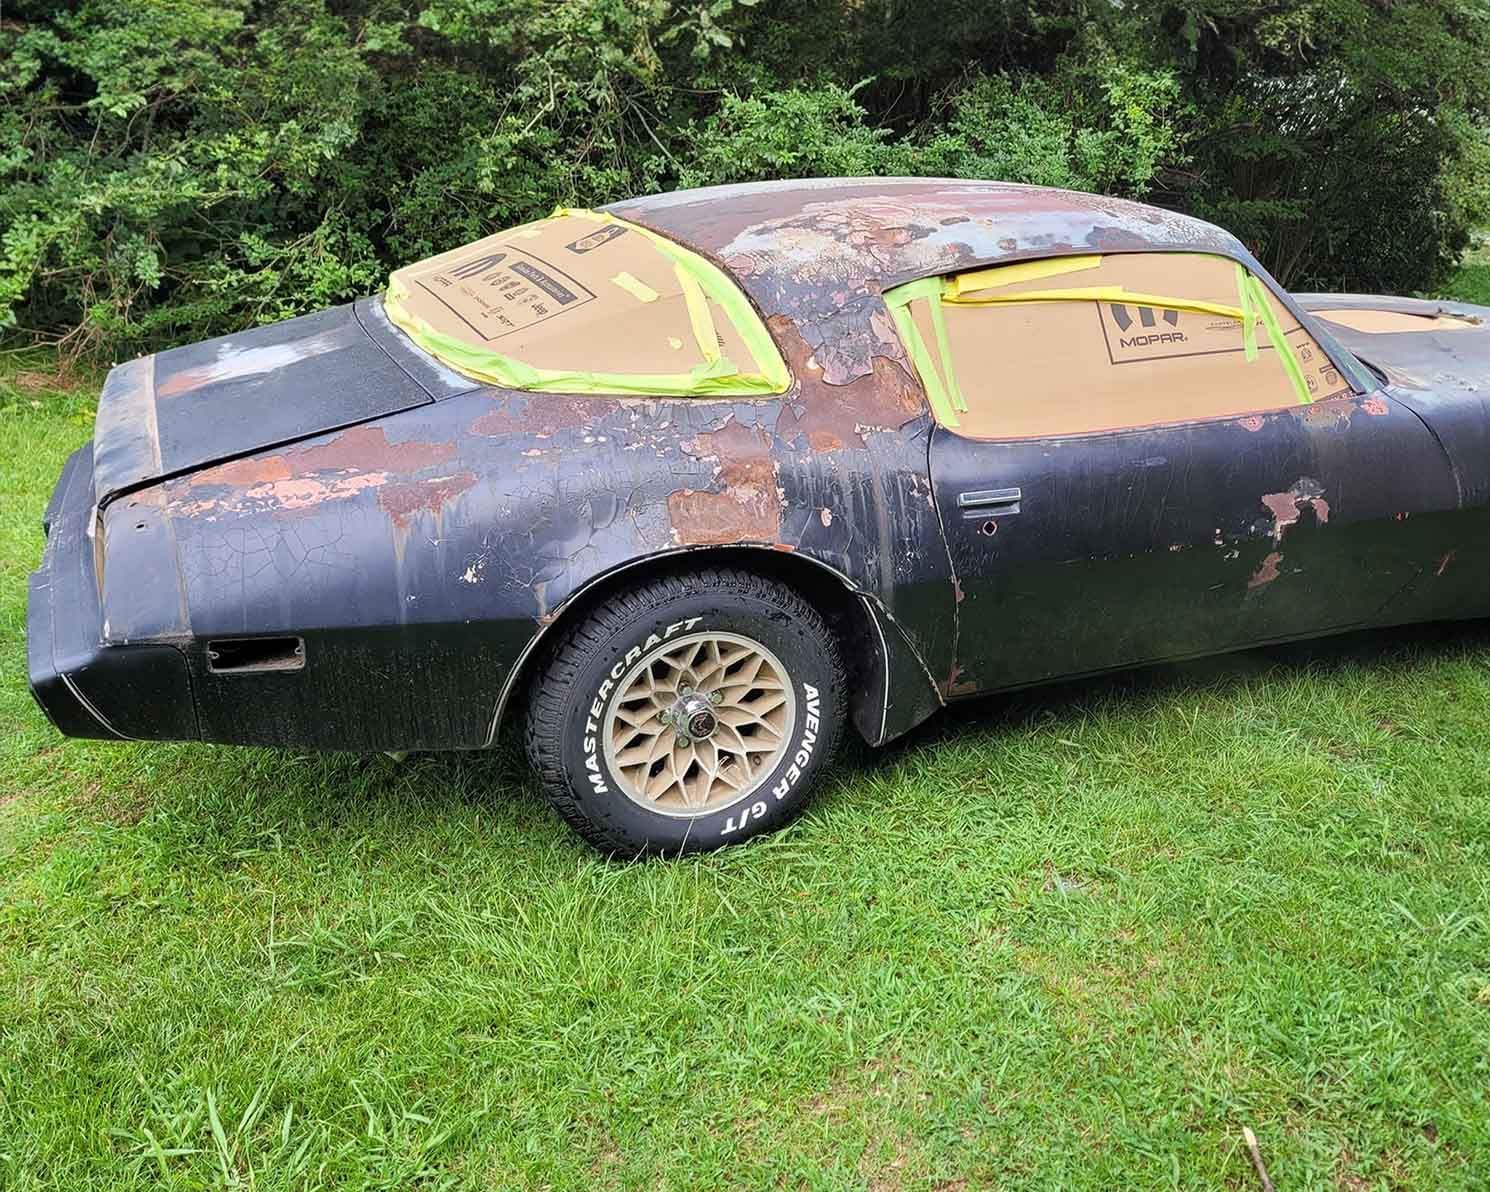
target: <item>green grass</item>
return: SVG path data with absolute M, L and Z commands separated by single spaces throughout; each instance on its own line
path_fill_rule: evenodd
M 779 837 L 697 861 L 629 866 L 600 863 L 543 806 L 516 753 L 410 759 L 64 741 L 44 721 L 25 690 L 24 579 L 41 551 L 37 518 L 66 453 L 89 435 L 88 387 L 59 391 L 10 367 L 0 391 L 0 1188 L 417 1187 L 867 1188 L 1257 1186 L 1239 1138 L 1250 1124 L 1279 1187 L 1482 1187 L 1490 1151 L 1490 628 L 1469 625 L 1359 638 L 1057 688 L 948 715 L 880 754 L 850 749 L 803 821 Z

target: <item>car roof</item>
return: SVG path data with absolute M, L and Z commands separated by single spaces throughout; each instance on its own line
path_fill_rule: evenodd
M 606 208 L 617 215 L 653 228 L 723 262 L 767 311 L 776 305 L 782 285 L 812 283 L 833 292 L 883 289 L 915 279 L 990 264 L 1077 253 L 1139 251 L 1195 251 L 1247 256 L 1237 239 L 1213 224 L 1150 205 L 1082 192 L 1001 182 L 896 177 L 888 178 L 828 178 L 751 183 L 684 190 L 618 202 Z

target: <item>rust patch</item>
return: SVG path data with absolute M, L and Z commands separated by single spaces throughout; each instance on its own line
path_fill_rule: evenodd
M 974 693 L 977 689 L 977 684 L 965 676 L 965 671 L 960 664 L 954 663 L 949 676 L 941 685 L 944 698 L 949 698 Z
M 229 487 L 247 487 L 290 479 L 292 474 L 289 465 L 282 455 L 266 457 L 250 457 L 225 463 L 194 474 L 189 478 L 189 486 L 194 487 L 224 486 Z
M 779 538 L 782 507 L 774 465 L 766 458 L 736 460 L 723 464 L 719 476 L 721 491 L 677 490 L 668 496 L 668 511 L 675 541 L 683 545 L 716 545 L 747 541 L 776 542 Z
M 422 514 L 438 514 L 446 503 L 472 487 L 477 480 L 473 472 L 462 472 L 457 474 L 414 481 L 388 484 L 380 488 L 377 497 L 379 507 L 387 514 L 397 529 L 405 530 L 414 519 Z
M 613 399 L 595 398 L 573 395 L 540 394 L 531 396 L 503 396 L 496 408 L 476 418 L 469 428 L 474 435 L 497 436 L 509 434 L 533 434 L 543 438 L 561 431 L 579 429 L 593 425 L 619 408 L 620 403 Z
M 865 435 L 876 430 L 896 430 L 922 413 L 925 408 L 920 388 L 904 368 L 885 354 L 872 355 L 868 373 L 841 385 L 828 384 L 810 346 L 791 319 L 775 315 L 767 322 L 801 386 L 799 394 L 784 400 L 775 427 L 776 435 L 787 444 L 801 436 L 815 451 L 832 451 L 867 445 Z
M 189 482 L 192 487 L 214 486 L 243 487 L 263 485 L 328 472 L 357 472 L 414 473 L 449 459 L 456 451 L 454 444 L 413 441 L 390 443 L 383 428 L 374 426 L 353 427 L 321 443 L 290 449 L 276 455 L 244 458 L 206 469 L 191 476 Z
M 762 427 L 741 423 L 732 416 L 718 430 L 701 432 L 692 440 L 683 444 L 684 452 L 697 458 L 711 458 L 724 461 L 740 458 L 757 459 L 768 459 L 772 443 Z
M 1386 416 L 1389 412 L 1389 407 L 1384 399 L 1374 397 L 1363 400 L 1360 407 L 1369 415 L 1374 416 Z
M 1290 490 L 1281 493 L 1265 494 L 1261 497 L 1261 503 L 1267 507 L 1274 517 L 1273 538 L 1276 543 L 1281 541 L 1287 529 L 1297 523 L 1304 508 L 1310 508 L 1318 524 L 1327 524 L 1330 514 L 1330 505 L 1324 494 L 1323 486 L 1311 478 L 1303 477 Z
M 668 496 L 668 511 L 675 541 L 684 545 L 720 545 L 745 540 L 778 543 L 783 505 L 770 437 L 758 426 L 742 423 L 732 416 L 717 430 L 700 432 L 693 440 L 682 445 L 685 452 L 693 457 L 718 460 L 715 476 L 719 487 L 715 490 L 679 489 Z
M 1278 552 L 1271 552 L 1264 558 L 1259 566 L 1248 580 L 1248 589 L 1251 590 L 1276 580 L 1279 576 L 1279 565 L 1283 559 L 1283 555 Z
M 1247 431 L 1255 433 L 1260 431 L 1264 425 L 1264 420 L 1262 416 L 1258 415 L 1250 415 L 1237 420 L 1238 425 Z
M 455 444 L 412 441 L 394 443 L 389 441 L 384 430 L 374 425 L 349 429 L 323 443 L 287 450 L 284 455 L 294 474 L 342 470 L 380 470 L 398 473 L 416 472 L 447 460 L 455 454 Z

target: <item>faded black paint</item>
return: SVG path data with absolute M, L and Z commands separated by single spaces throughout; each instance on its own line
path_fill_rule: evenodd
M 842 584 L 874 617 L 850 651 L 869 666 L 851 701 L 854 721 L 872 742 L 901 734 L 948 698 L 1079 672 L 1357 625 L 1488 612 L 1480 555 L 1490 462 L 1485 409 L 1459 387 L 1383 390 L 1290 300 L 1360 393 L 1353 399 L 1244 419 L 1018 444 L 972 444 L 934 428 L 879 294 L 904 280 L 982 264 L 1096 250 L 1203 251 L 1232 255 L 1266 278 L 1233 237 L 1199 221 L 1116 200 L 1005 185 L 873 179 L 682 192 L 613 208 L 725 264 L 760 309 L 795 378 L 785 397 L 760 401 L 535 395 L 478 385 L 430 360 L 388 323 L 376 300 L 132 363 L 114 371 L 100 401 L 96 453 L 75 456 L 54 500 L 47 557 L 32 586 L 32 684 L 65 732 L 97 722 L 68 689 L 68 666 L 87 679 L 89 705 L 147 736 L 369 749 L 478 747 L 489 743 L 519 662 L 589 586 L 648 562 L 697 550 L 767 551 L 812 561 L 814 582 Z M 303 636 L 304 669 L 239 675 L 209 669 L 204 644 L 215 637 Z M 1020 514 L 965 522 L 955 493 L 1009 485 L 1023 489 Z

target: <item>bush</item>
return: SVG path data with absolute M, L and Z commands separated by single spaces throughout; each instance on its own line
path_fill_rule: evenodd
M 212 0 L 13 0 L 0 23 L 0 319 L 12 339 L 59 339 L 71 353 L 111 356 L 296 314 L 378 288 L 389 269 L 572 201 L 588 204 L 677 186 L 791 175 L 906 173 L 1001 178 L 1140 196 L 1212 217 L 1236 230 L 1288 284 L 1428 291 L 1446 276 L 1472 227 L 1490 221 L 1490 150 L 1485 123 L 1490 16 L 1479 0 L 1281 0 L 1263 8 L 1241 0 L 1131 0 L 1123 6 L 976 0 L 921 7 L 884 0 Z

